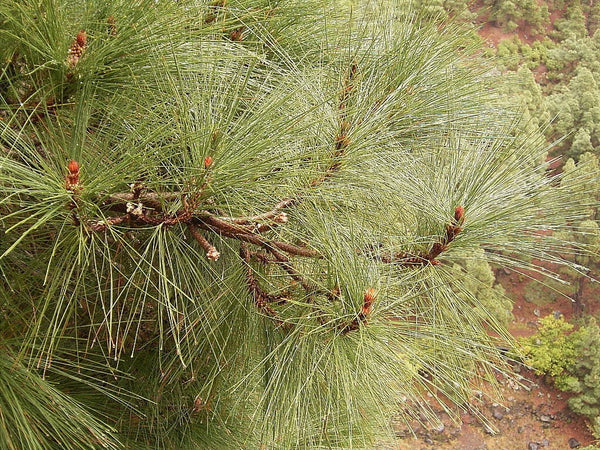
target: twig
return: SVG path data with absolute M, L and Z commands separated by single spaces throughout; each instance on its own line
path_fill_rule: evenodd
M 220 252 L 202 235 L 196 226 L 189 222 L 188 223 L 188 228 L 190 232 L 194 238 L 206 252 L 207 258 L 214 261 L 218 260 L 220 256 Z
M 241 241 L 251 243 L 266 248 L 274 247 L 293 255 L 311 257 L 320 257 L 319 253 L 314 250 L 278 241 L 271 241 L 257 234 L 253 234 L 249 228 L 239 225 L 230 223 L 210 214 L 204 212 L 204 215 L 194 218 L 194 223 L 201 228 L 207 229 L 225 236 L 237 239 Z
M 107 218 L 106 220 L 96 221 L 88 223 L 88 230 L 96 232 L 102 232 L 107 230 L 111 226 L 120 224 L 128 220 L 131 217 L 127 214 L 122 216 Z
M 254 276 L 254 272 L 250 264 L 250 260 L 251 256 L 247 246 L 245 243 L 241 243 L 240 248 L 240 256 L 246 265 L 245 272 L 246 270 L 246 283 L 251 294 L 256 307 L 267 316 L 271 318 L 279 325 L 284 326 L 289 328 L 291 325 L 285 322 L 280 318 L 275 310 L 268 304 L 272 301 L 272 297 L 268 293 L 264 292 L 257 281 Z
M 461 231 L 464 223 L 464 208 L 461 206 L 456 206 L 452 222 L 446 225 L 445 234 L 439 241 L 433 244 L 429 251 L 413 255 L 404 252 L 386 253 L 372 255 L 373 258 L 384 263 L 392 263 L 404 267 L 411 267 L 429 265 L 438 265 L 442 263 L 436 258 L 442 253 L 448 249 L 450 245 Z
M 163 204 L 167 201 L 172 201 L 182 197 L 182 192 L 169 192 L 165 193 L 147 192 L 134 192 L 132 193 L 117 193 L 109 195 L 105 202 L 110 203 L 121 204 L 129 202 L 136 201 L 143 203 L 147 207 L 158 211 L 162 211 Z
M 265 248 L 275 257 L 275 263 L 281 267 L 293 280 L 299 283 L 308 294 L 316 293 L 316 286 L 313 284 L 308 282 L 297 269 L 293 266 L 288 258 L 273 247 L 267 245 Z

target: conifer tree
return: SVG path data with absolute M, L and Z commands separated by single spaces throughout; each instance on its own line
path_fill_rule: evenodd
M 517 115 L 495 100 L 494 80 L 461 33 L 450 24 L 431 24 L 403 9 L 374 3 L 358 9 L 318 0 L 110 0 L 4 0 L 0 5 L 0 270 L 2 373 L 0 440 L 1 448 L 270 448 L 369 447 L 388 430 L 393 413 L 435 421 L 430 403 L 437 399 L 450 413 L 477 407 L 470 397 L 475 384 L 494 380 L 493 370 L 508 370 L 499 349 L 512 342 L 489 308 L 462 284 L 453 267 L 474 256 L 509 267 L 537 269 L 530 261 L 560 262 L 562 243 L 551 234 L 581 214 L 540 161 L 547 150 L 542 140 L 522 139 Z
M 591 268 L 597 267 L 600 250 L 600 227 L 598 223 L 598 201 L 600 197 L 600 182 L 597 175 L 599 166 L 597 155 L 591 153 L 583 153 L 577 165 L 573 159 L 568 159 L 564 166 L 564 176 L 562 182 L 563 188 L 572 191 L 572 201 L 578 205 L 578 209 L 586 215 L 577 220 L 570 221 L 570 226 L 559 233 L 566 239 L 572 242 L 573 248 L 568 257 L 576 263 L 575 267 L 567 270 L 573 281 L 574 291 L 572 296 L 574 313 L 580 315 L 585 311 L 584 296 L 584 290 L 589 280 L 595 280 L 595 271 L 589 272 Z
M 597 439 L 600 435 L 600 328 L 597 324 L 595 319 L 592 317 L 585 326 L 580 329 L 576 343 L 577 360 L 573 368 L 573 372 L 576 377 L 576 381 L 572 383 L 569 390 L 577 393 L 567 401 L 571 409 L 579 414 L 585 415 L 590 419 L 592 432 Z

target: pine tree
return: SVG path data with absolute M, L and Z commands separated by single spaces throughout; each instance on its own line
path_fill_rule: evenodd
M 420 412 L 435 422 L 430 403 L 436 399 L 451 412 L 472 408 L 472 388 L 482 381 L 494 381 L 493 370 L 509 370 L 499 348 L 511 345 L 511 338 L 482 301 L 462 287 L 454 266 L 474 257 L 515 268 L 533 268 L 531 260 L 559 262 L 562 243 L 551 235 L 581 213 L 539 162 L 546 151 L 543 140 L 522 139 L 518 117 L 494 96 L 495 80 L 460 32 L 451 25 L 431 24 L 407 10 L 374 3 L 361 8 L 316 0 L 110 0 L 4 0 L 0 5 L 0 239 L 2 380 L 0 438 L 2 448 L 272 448 L 369 447 L 389 429 L 389 418 L 398 411 L 407 419 Z
M 574 288 L 573 297 L 573 313 L 580 315 L 585 311 L 584 296 L 584 290 L 589 280 L 594 280 L 594 271 L 588 271 L 597 266 L 600 252 L 600 227 L 598 223 L 598 202 L 600 198 L 600 182 L 597 175 L 599 167 L 598 159 L 594 153 L 583 153 L 577 165 L 573 159 L 568 159 L 564 166 L 564 176 L 562 182 L 563 188 L 572 192 L 572 201 L 578 205 L 578 209 L 586 215 L 570 222 L 570 226 L 560 233 L 567 240 L 572 242 L 573 248 L 568 257 L 577 265 L 572 269 L 567 269 L 572 279 Z
M 592 431 L 597 438 L 600 434 L 600 428 L 598 425 L 600 414 L 600 330 L 594 318 L 590 318 L 587 324 L 579 330 L 576 350 L 578 357 L 576 362 L 573 368 L 573 372 L 577 379 L 570 387 L 576 394 L 568 400 L 569 407 L 574 411 L 578 413 L 586 416 L 591 420 L 592 426 Z
M 551 115 L 558 117 L 551 129 L 555 138 L 571 133 L 561 145 L 567 156 L 578 159 L 582 151 L 596 150 L 600 141 L 600 105 L 600 90 L 592 72 L 585 67 L 578 67 L 574 76 L 567 85 L 558 92 L 548 97 L 548 109 Z

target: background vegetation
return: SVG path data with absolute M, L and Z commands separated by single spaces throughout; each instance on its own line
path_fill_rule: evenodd
M 461 2 L 423 1 L 414 4 L 432 15 L 433 20 L 455 20 L 474 30 L 474 39 L 488 40 L 485 53 L 505 76 L 513 79 L 505 88 L 509 101 L 521 104 L 530 120 L 527 126 L 541 131 L 553 146 L 549 156 L 558 158 L 556 168 L 564 172 L 563 186 L 573 192 L 574 199 L 587 216 L 571 222 L 570 229 L 563 231 L 563 237 L 573 240 L 573 250 L 586 246 L 592 253 L 575 253 L 568 257 L 582 268 L 563 270 L 563 276 L 571 282 L 570 293 L 573 300 L 573 324 L 552 316 L 542 319 L 539 331 L 533 336 L 522 341 L 527 360 L 536 370 L 553 378 L 558 387 L 574 394 L 568 403 L 573 410 L 588 417 L 595 436 L 600 439 L 600 414 L 597 388 L 599 384 L 600 356 L 598 352 L 598 301 L 590 289 L 598 280 L 600 238 L 597 207 L 600 194 L 597 173 L 600 144 L 600 89 L 600 1 L 565 1 L 503 0 L 478 2 L 466 1 Z M 547 291 L 536 289 L 533 295 L 537 297 L 549 295 Z M 502 33 L 492 30 L 490 25 L 501 28 Z
M 494 381 L 493 372 L 509 370 L 502 352 L 514 343 L 504 327 L 511 320 L 510 304 L 492 271 L 499 266 L 545 271 L 538 263 L 560 263 L 574 286 L 578 314 L 586 312 L 583 289 L 599 243 L 597 219 L 599 122 L 594 3 L 554 2 L 538 9 L 533 1 L 474 4 L 458 1 L 391 2 L 249 1 L 127 1 L 13 0 L 0 4 L 0 135 L 1 293 L 0 347 L 4 350 L 0 440 L 5 448 L 147 448 L 322 447 L 369 446 L 389 429 L 389 416 L 400 409 L 404 417 L 436 422 L 430 403 L 440 397 L 458 408 L 470 408 L 473 384 Z M 570 338 L 563 322 L 551 333 L 573 351 L 540 361 L 545 335 L 525 344 L 524 352 L 544 373 L 569 376 L 563 384 L 574 393 L 572 408 L 597 418 L 597 394 L 593 389 L 597 354 L 583 354 L 597 327 L 592 321 Z M 475 27 L 490 20 L 517 36 L 485 51 Z M 547 160 L 548 152 L 563 158 L 559 173 Z M 495 91 L 500 74 L 514 80 Z

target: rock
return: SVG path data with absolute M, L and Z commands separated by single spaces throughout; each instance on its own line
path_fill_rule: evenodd
M 517 430 L 518 433 L 523 433 L 525 431 L 525 427 L 523 426 L 519 426 Z
M 492 415 L 495 419 L 500 420 L 504 417 L 504 414 L 498 409 L 494 409 Z
M 552 419 L 549 415 L 541 415 L 539 418 L 539 420 L 542 422 L 549 423 L 553 420 Z
M 488 425 L 486 423 L 484 426 L 484 430 L 487 434 L 491 435 L 495 435 L 496 434 L 496 430 L 495 430 Z
M 576 439 L 574 438 L 570 438 L 568 441 L 569 446 L 571 449 L 580 447 L 581 443 Z
M 538 450 L 539 448 L 539 444 L 535 442 L 529 442 L 528 445 L 527 449 L 530 450 Z
M 540 310 L 536 308 L 533 312 L 535 316 L 540 317 L 541 315 L 541 314 Z
M 553 310 L 553 315 L 554 319 L 559 320 L 562 315 L 563 315 L 561 311 L 559 311 L 555 310 L 554 312 Z
M 431 439 L 427 438 L 423 441 L 426 441 L 424 442 L 430 445 L 434 445 L 434 441 Z
M 540 446 L 546 447 L 549 446 L 550 442 L 547 438 L 545 438 L 540 442 Z
M 442 423 L 441 424 L 434 428 L 433 430 L 438 433 L 443 433 L 445 429 L 445 425 Z

